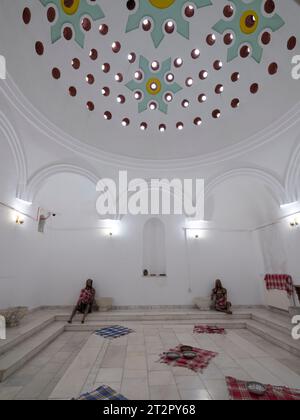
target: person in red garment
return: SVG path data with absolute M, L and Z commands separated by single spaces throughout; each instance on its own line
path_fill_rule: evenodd
M 227 291 L 223 286 L 221 280 L 217 279 L 215 284 L 215 288 L 213 289 L 211 298 L 212 302 L 211 309 L 219 312 L 223 312 L 232 315 L 232 313 L 231 309 L 232 305 L 228 300 Z
M 86 318 L 88 314 L 92 312 L 92 309 L 95 297 L 96 292 L 94 288 L 93 287 L 93 280 L 89 279 L 86 283 L 86 287 L 85 288 L 81 290 L 80 296 L 76 306 L 75 306 L 70 318 L 68 322 L 69 323 L 71 324 L 77 312 L 79 312 L 83 314 L 82 324 L 84 324 Z

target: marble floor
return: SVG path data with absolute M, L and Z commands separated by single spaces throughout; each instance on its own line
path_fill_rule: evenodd
M 66 332 L 57 339 L 23 368 L 0 385 L 0 400 L 39 399 L 69 399 L 87 391 L 91 391 L 104 383 L 125 395 L 128 399 L 165 400 L 225 400 L 229 398 L 225 383 L 225 376 L 233 376 L 242 380 L 254 380 L 275 385 L 284 385 L 295 388 L 300 388 L 300 358 L 299 358 L 259 337 L 247 330 L 229 330 L 226 336 L 193 334 L 193 323 L 185 325 L 181 324 L 155 323 L 146 325 L 141 322 L 127 322 L 122 324 L 134 329 L 136 333 L 112 341 L 97 337 L 89 332 Z M 159 354 L 179 344 L 186 344 L 218 352 L 219 355 L 201 375 L 184 368 L 176 368 L 157 363 Z
M 47 400 L 52 391 L 83 347 L 91 333 L 81 332 L 76 333 L 70 332 L 65 332 L 46 348 L 35 357 L 21 369 L 11 376 L 4 382 L 0 384 L 0 400 Z

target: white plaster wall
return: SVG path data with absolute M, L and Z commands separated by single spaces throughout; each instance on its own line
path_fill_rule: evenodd
M 95 186 L 88 180 L 76 175 L 65 174 L 53 176 L 38 191 L 32 207 L 25 209 L 15 198 L 18 176 L 12 152 L 4 135 L 0 134 L 1 163 L 0 168 L 0 200 L 18 209 L 28 211 L 34 219 L 38 205 L 56 212 L 58 217 L 50 219 L 44 235 L 38 234 L 36 222 L 26 218 L 24 226 L 17 226 L 14 222 L 14 211 L 0 208 L 0 306 L 25 305 L 32 307 L 43 305 L 68 305 L 75 302 L 79 289 L 87 277 L 94 278 L 99 295 L 114 297 L 116 305 L 162 305 L 191 304 L 194 297 L 208 295 L 215 279 L 220 277 L 228 289 L 233 304 L 261 304 L 264 300 L 262 282 L 264 273 L 282 271 L 291 273 L 295 279 L 299 278 L 298 252 L 300 230 L 290 230 L 285 222 L 254 234 L 244 231 L 271 222 L 282 215 L 279 205 L 262 182 L 248 177 L 238 177 L 219 185 L 206 201 L 206 216 L 213 226 L 202 239 L 189 238 L 187 248 L 183 229 L 187 221 L 180 217 L 161 217 L 166 229 L 166 251 L 167 278 L 143 278 L 143 230 L 147 217 L 126 217 L 122 220 L 119 233 L 111 238 L 106 230 L 100 230 L 95 208 L 96 196 Z M 293 147 L 299 144 L 294 127 L 284 140 L 277 138 L 270 154 L 270 144 L 237 159 L 188 171 L 170 171 L 166 168 L 156 171 L 137 169 L 131 171 L 132 176 L 146 177 L 203 177 L 207 181 L 233 168 L 265 166 L 284 184 L 284 178 Z M 29 178 L 39 169 L 55 163 L 70 163 L 89 169 L 101 177 L 110 177 L 116 174 L 118 169 L 78 155 L 53 143 L 41 133 L 19 119 L 13 120 L 16 131 L 24 148 Z M 271 152 L 276 155 L 272 165 Z
M 6 251 L 3 255 L 7 278 L 12 277 L 20 287 L 20 294 L 10 293 L 9 281 L 2 290 L 2 305 L 24 302 L 30 306 L 43 305 L 69 305 L 75 302 L 79 290 L 86 278 L 93 278 L 99 295 L 113 297 L 116 305 L 191 305 L 194 297 L 209 295 L 216 278 L 221 278 L 228 289 L 233 304 L 258 304 L 262 302 L 258 285 L 260 271 L 252 234 L 243 232 L 231 232 L 211 231 L 196 241 L 190 234 L 186 243 L 184 231 L 186 220 L 181 217 L 160 217 L 166 228 L 166 256 L 167 278 L 146 278 L 142 276 L 143 268 L 143 230 L 148 217 L 140 216 L 127 216 L 122 220 L 118 233 L 112 237 L 108 236 L 109 230 L 98 229 L 101 224 L 97 219 L 95 208 L 96 192 L 91 182 L 78 176 L 64 174 L 50 178 L 36 197 L 36 201 L 45 208 L 57 212 L 57 216 L 49 221 L 44 235 L 38 234 L 36 224 L 26 219 L 24 226 L 16 226 L 12 220 L 2 220 L 4 236 L 1 242 L 6 244 Z M 14 265 L 15 254 L 22 256 L 18 264 Z M 232 205 L 227 212 L 232 213 Z M 226 212 L 222 212 L 223 222 Z M 240 213 L 240 221 L 245 216 Z

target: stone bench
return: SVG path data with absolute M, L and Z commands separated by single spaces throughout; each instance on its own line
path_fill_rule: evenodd
M 100 312 L 104 312 L 111 311 L 113 307 L 113 298 L 109 298 L 101 297 L 103 298 L 98 298 L 95 300 L 98 307 L 98 311 Z
M 194 304 L 199 310 L 204 311 L 209 311 L 211 308 L 211 299 L 209 298 L 198 297 L 194 299 Z
M 9 328 L 15 327 L 19 326 L 21 321 L 28 313 L 28 308 L 26 307 L 11 307 L 13 308 L 0 309 L 0 315 L 4 317 L 6 322 L 6 327 Z

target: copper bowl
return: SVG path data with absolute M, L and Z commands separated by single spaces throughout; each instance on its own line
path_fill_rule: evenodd
M 184 345 L 180 346 L 180 351 L 183 352 L 191 352 L 193 351 L 193 347 L 191 346 Z
M 262 396 L 266 394 L 267 390 L 266 386 L 260 383 L 256 382 L 248 382 L 247 384 L 247 388 L 250 393 L 258 396 Z
M 168 352 L 167 354 L 166 352 L 166 357 L 170 360 L 176 360 L 180 358 L 182 356 L 179 353 L 175 352 Z
M 192 351 L 185 351 L 187 352 L 183 352 L 183 357 L 188 360 L 192 360 L 196 358 L 197 357 L 197 353 Z

